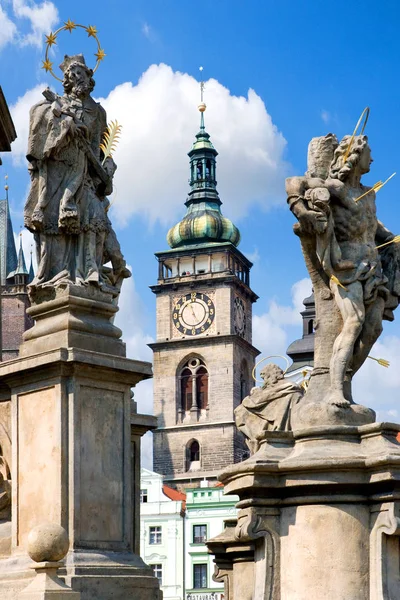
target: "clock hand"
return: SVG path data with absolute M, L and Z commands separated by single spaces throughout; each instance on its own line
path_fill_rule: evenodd
M 194 319 L 197 319 L 196 315 L 193 308 L 192 304 L 190 305 L 191 309 Z

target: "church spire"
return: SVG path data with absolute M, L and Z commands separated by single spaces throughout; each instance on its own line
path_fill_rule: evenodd
M 240 232 L 233 223 L 222 215 L 220 207 L 222 203 L 217 192 L 216 167 L 216 157 L 218 153 L 214 147 L 205 128 L 204 114 L 206 110 L 206 105 L 204 101 L 204 81 L 200 81 L 201 101 L 198 107 L 200 114 L 200 131 L 195 135 L 196 139 L 188 155 L 190 159 L 190 177 L 189 181 L 190 189 L 186 203 L 187 211 L 185 217 L 168 232 L 167 237 L 168 243 L 172 248 L 196 244 L 230 242 L 237 246 L 240 240 Z M 204 70 L 200 66 L 200 71 Z
M 6 285 L 6 280 L 10 273 L 14 272 L 17 266 L 17 256 L 11 219 L 10 214 L 8 193 L 9 189 L 8 182 L 8 177 L 6 174 L 5 179 L 6 183 L 4 187 L 5 191 L 5 198 L 0 200 L 0 285 Z

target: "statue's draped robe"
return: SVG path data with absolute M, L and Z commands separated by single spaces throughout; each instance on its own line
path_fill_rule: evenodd
M 244 399 L 240 406 L 235 409 L 236 425 L 250 441 L 249 446 L 254 452 L 258 449 L 260 441 L 265 431 L 291 431 L 291 412 L 293 408 L 303 396 L 304 391 L 300 386 L 285 379 L 281 379 L 274 384 L 259 388 L 254 388 L 251 394 Z
M 55 102 L 46 100 L 34 106 L 30 114 L 30 128 L 27 157 L 29 161 L 32 181 L 25 209 L 25 225 L 35 234 L 38 252 L 38 269 L 34 284 L 48 282 L 54 278 L 77 281 L 99 281 L 104 242 L 109 226 L 103 198 L 97 191 L 100 183 L 87 158 L 88 146 L 100 162 L 100 145 L 106 126 L 106 117 L 104 109 L 90 97 L 83 101 L 69 96 L 57 97 Z M 88 130 L 87 141 L 77 131 L 78 123 L 83 123 Z

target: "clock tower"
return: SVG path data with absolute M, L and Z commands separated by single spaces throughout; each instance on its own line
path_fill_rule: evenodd
M 258 351 L 252 344 L 252 304 L 258 299 L 250 286 L 250 270 L 253 264 L 237 249 L 241 236 L 235 225 L 221 213 L 221 201 L 217 192 L 216 169 L 216 151 L 205 128 L 204 115 L 206 106 L 203 102 L 198 106 L 201 114 L 200 129 L 190 153 L 190 190 L 185 204 L 187 208 L 185 217 L 168 232 L 167 239 L 170 249 L 156 254 L 158 262 L 158 282 L 150 288 L 156 295 L 157 331 L 156 342 L 150 345 L 154 354 L 154 407 L 159 426 L 153 435 L 153 451 L 154 471 L 163 474 L 167 483 L 179 488 L 198 484 L 201 479 L 215 480 L 219 471 L 230 464 L 241 461 L 248 454 L 243 435 L 235 428 L 234 411 L 253 386 L 252 371 Z

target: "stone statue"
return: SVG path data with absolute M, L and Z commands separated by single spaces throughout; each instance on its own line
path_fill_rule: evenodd
M 350 380 L 363 364 L 382 331 L 382 319 L 393 320 L 393 311 L 399 303 L 400 287 L 400 249 L 394 244 L 378 249 L 379 245 L 390 241 L 395 237 L 376 217 L 375 192 L 361 183 L 361 176 L 369 171 L 372 158 L 366 135 L 346 136 L 339 142 L 333 134 L 323 137 L 313 139 L 309 146 L 308 171 L 304 177 L 293 177 L 286 180 L 289 207 L 298 220 L 295 231 L 300 237 L 307 267 L 313 284 L 316 301 L 316 331 L 314 368 L 303 406 L 299 407 L 294 420 L 299 425 L 339 423 L 348 424 L 361 424 L 374 422 L 375 412 L 353 403 Z
M 249 394 L 235 410 L 236 427 L 245 435 L 247 444 L 252 454 L 256 452 L 265 436 L 265 431 L 291 431 L 291 414 L 293 409 L 303 396 L 304 390 L 298 385 L 284 378 L 284 373 L 280 367 L 274 364 L 269 364 L 261 370 L 260 375 L 264 382 L 263 387 L 253 387 Z
M 25 225 L 35 236 L 38 267 L 37 273 L 32 285 L 32 289 L 71 283 L 80 285 L 93 284 L 104 290 L 114 290 L 117 296 L 123 278 L 130 275 L 107 213 L 109 206 L 106 196 L 112 192 L 112 182 L 116 166 L 111 157 L 104 159 L 100 146 L 107 125 L 105 111 L 90 95 L 94 87 L 93 72 L 86 64 L 82 54 L 74 56 L 65 56 L 62 64 L 64 95 L 60 96 L 46 89 L 43 93 L 45 99 L 32 108 L 30 114 L 30 126 L 27 158 L 30 164 L 31 186 L 24 213 Z M 112 269 L 104 269 L 104 264 L 111 260 Z

